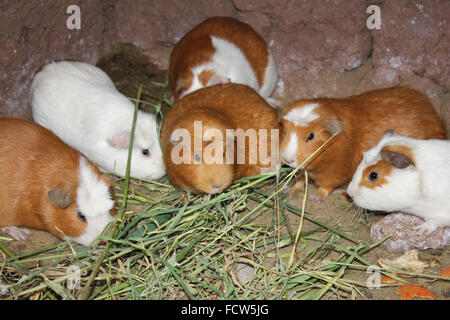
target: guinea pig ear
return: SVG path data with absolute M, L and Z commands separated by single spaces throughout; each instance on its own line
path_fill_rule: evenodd
M 381 158 L 395 167 L 400 169 L 404 169 L 410 165 L 414 165 L 413 161 L 406 155 L 401 153 L 384 149 L 380 152 Z
M 52 203 L 63 209 L 68 208 L 66 207 L 70 206 L 74 199 L 73 200 L 73 195 L 62 187 L 57 187 L 47 192 L 50 199 Z
M 129 146 L 130 134 L 131 133 L 127 131 L 123 131 L 118 133 L 111 138 L 110 138 L 107 140 L 110 145 L 115 148 L 120 149 L 127 149 Z
M 339 134 L 339 133 L 343 131 L 344 127 L 344 124 L 340 121 L 336 119 L 329 119 L 331 120 L 326 120 L 322 121 L 322 125 L 327 132 L 331 135 Z

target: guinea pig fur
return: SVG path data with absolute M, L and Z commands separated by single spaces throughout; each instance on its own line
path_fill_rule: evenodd
M 392 129 L 400 134 L 421 139 L 440 139 L 445 138 L 445 127 L 443 121 L 439 117 L 427 97 L 418 91 L 405 87 L 396 87 L 377 90 L 341 99 L 322 98 L 296 101 L 284 110 L 281 116 L 282 128 L 280 153 L 282 162 L 292 167 L 298 167 L 331 136 L 337 134 L 332 140 L 307 162 L 304 167 L 317 186 L 317 190 L 310 198 L 314 200 L 320 200 L 326 197 L 336 188 L 349 182 L 362 159 L 363 152 L 375 146 L 386 130 Z M 301 190 L 304 182 L 300 178 L 293 190 Z
M 248 86 L 230 83 L 211 86 L 194 91 L 176 102 L 165 117 L 161 133 L 161 142 L 168 176 L 172 184 L 180 188 L 186 189 L 194 193 L 207 193 L 214 194 L 222 191 L 238 178 L 274 171 L 278 164 L 279 125 L 277 113 L 267 104 L 261 96 Z M 177 157 L 187 160 L 179 161 Z M 179 135 L 180 131 L 187 135 Z
M 270 96 L 276 85 L 278 77 L 274 59 L 266 43 L 249 25 L 229 17 L 213 17 L 204 21 L 192 29 L 176 44 L 171 53 L 169 67 L 169 73 L 170 81 L 176 100 L 193 91 L 206 86 L 228 82 L 244 84 L 256 90 L 265 100 Z
M 67 145 L 50 131 L 30 121 L 16 119 L 0 118 L 0 186 L 0 227 L 14 226 L 19 227 L 27 227 L 47 231 L 61 239 L 71 240 L 87 246 L 96 238 L 112 220 L 115 213 L 114 204 L 114 193 L 110 180 L 104 175 L 100 174 L 97 167 L 77 151 Z
M 78 150 L 103 169 L 124 176 L 126 171 L 129 143 L 134 111 L 134 104 L 118 91 L 107 74 L 97 67 L 82 62 L 62 61 L 48 64 L 36 74 L 31 87 L 31 98 L 32 112 L 34 121 L 52 131 L 66 143 Z M 166 174 L 160 146 L 158 140 L 156 116 L 138 110 L 132 153 L 130 173 L 132 177 L 151 180 L 160 178 Z
M 400 211 L 413 214 L 422 217 L 425 221 L 425 226 L 421 226 L 432 230 L 437 227 L 450 227 L 450 141 L 433 139 L 429 140 L 423 140 L 402 136 L 388 131 L 375 147 L 365 152 L 362 161 L 358 167 L 348 187 L 348 193 L 358 206 L 372 210 L 387 211 L 387 212 Z

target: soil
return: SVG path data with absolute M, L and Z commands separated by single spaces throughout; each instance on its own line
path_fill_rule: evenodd
M 361 212 L 352 205 L 348 201 L 344 195 L 344 189 L 337 189 L 328 198 L 321 202 L 308 201 L 306 210 L 311 213 L 313 217 L 325 223 L 336 227 L 340 230 L 344 231 L 365 243 L 370 244 L 370 225 L 374 222 L 383 218 L 383 215 L 373 215 Z M 419 256 L 420 260 L 437 260 L 436 266 L 425 269 L 424 273 L 431 274 L 438 274 L 446 267 L 450 265 L 450 253 L 449 246 L 441 250 L 428 250 L 420 251 Z M 399 285 L 398 284 L 392 287 L 373 289 L 361 289 L 362 295 L 355 298 L 359 299 L 381 299 L 396 300 L 402 298 L 399 294 L 395 292 Z M 426 282 L 422 280 L 409 278 L 409 280 L 413 283 L 425 286 L 434 293 L 437 299 L 448 299 L 448 292 L 450 289 L 450 281 L 444 281 Z M 392 259 L 401 256 L 402 254 L 394 254 L 389 252 L 381 246 L 380 245 L 362 256 L 372 265 L 379 266 L 377 262 L 379 258 L 385 258 Z M 371 275 L 364 271 L 349 269 L 344 277 L 365 283 Z M 301 193 L 300 197 L 296 196 L 291 197 L 289 203 L 300 206 L 299 202 L 302 201 L 303 193 Z M 299 217 L 292 215 L 290 220 L 293 231 L 298 227 Z M 304 221 L 304 230 L 315 228 L 314 224 L 308 221 Z M 311 193 L 317 188 L 310 182 L 309 186 Z

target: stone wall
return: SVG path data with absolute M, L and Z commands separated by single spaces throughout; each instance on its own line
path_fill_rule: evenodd
M 51 60 L 74 59 L 95 63 L 100 55 L 116 42 L 131 43 L 141 48 L 152 61 L 163 68 L 167 68 L 171 48 L 188 30 L 207 17 L 218 15 L 231 16 L 251 24 L 271 45 L 281 77 L 275 96 L 288 103 L 294 99 L 322 96 L 341 97 L 366 91 L 371 89 L 403 84 L 416 88 L 427 94 L 450 128 L 450 64 L 449 59 L 450 37 L 449 32 L 450 2 L 446 0 L 380 0 L 376 1 L 356 0 L 196 0 L 189 1 L 175 0 L 39 1 L 21 1 L 5 0 L 0 5 L 0 43 L 6 44 L 0 47 L 0 116 L 30 117 L 28 98 L 28 92 L 33 74 L 39 67 Z M 77 4 L 81 10 L 81 30 L 67 30 L 66 21 L 70 15 L 65 12 L 70 4 Z M 369 30 L 365 24 L 370 15 L 366 11 L 370 4 L 377 4 L 381 9 L 381 29 Z

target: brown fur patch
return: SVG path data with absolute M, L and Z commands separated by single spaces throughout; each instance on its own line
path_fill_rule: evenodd
M 177 81 L 176 88 L 172 89 L 174 90 L 174 96 L 177 98 L 186 90 L 191 86 L 193 80 L 192 77 L 193 77 L 192 72 L 189 72 L 188 75 L 183 78 L 179 78 Z
M 386 177 L 390 175 L 393 168 L 391 164 L 383 160 L 380 160 L 374 165 L 366 167 L 363 171 L 360 183 L 359 185 L 372 189 L 379 187 L 387 183 Z M 377 172 L 378 178 L 374 181 L 370 181 L 369 176 L 371 172 Z
M 198 76 L 199 81 L 201 82 L 203 86 L 206 86 L 210 80 L 215 74 L 213 71 L 209 70 L 203 70 Z

